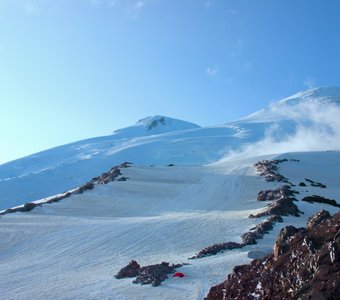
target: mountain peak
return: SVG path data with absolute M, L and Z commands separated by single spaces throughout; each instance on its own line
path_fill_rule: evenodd
M 340 87 L 330 86 L 326 86 L 324 87 L 319 87 L 301 91 L 293 95 L 271 104 L 268 107 L 253 113 L 240 120 L 240 121 L 245 122 L 271 122 L 283 120 L 292 118 L 292 112 L 294 112 L 295 118 L 300 110 L 301 113 L 301 109 L 296 111 L 297 108 L 301 105 L 308 105 L 312 103 L 318 105 L 331 104 L 340 105 Z M 291 112 L 291 113 L 287 115 L 287 110 Z
M 158 115 L 153 116 L 149 116 L 139 120 L 135 125 L 131 126 L 121 129 L 115 131 L 114 134 L 124 134 L 124 136 L 132 137 L 151 135 L 183 130 L 186 130 L 199 128 L 201 127 L 193 123 L 164 116 Z
M 326 86 L 324 87 L 318 87 L 302 91 L 284 99 L 278 102 L 280 103 L 291 104 L 296 104 L 302 101 L 310 100 L 314 100 L 322 102 L 326 101 L 327 102 L 331 102 L 340 103 L 340 87 L 330 86 Z
M 163 116 L 159 115 L 154 115 L 156 116 L 150 116 L 142 119 L 137 122 L 136 125 L 145 127 L 147 131 L 153 130 L 153 132 L 156 128 L 160 129 L 162 127 L 168 131 L 173 131 L 189 129 L 199 128 L 199 126 L 195 124 L 188 122 Z

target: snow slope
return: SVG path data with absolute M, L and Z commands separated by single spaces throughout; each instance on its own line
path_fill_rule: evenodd
M 308 109 L 309 104 L 323 105 L 321 106 L 333 105 L 340 105 L 340 87 L 324 87 L 320 88 L 315 88 L 297 93 L 272 104 L 267 108 L 260 110 L 240 120 L 243 122 L 267 122 L 288 120 L 292 120 L 292 113 L 295 110 Z M 301 114 L 296 114 L 293 116 L 297 117 L 301 116 Z M 305 115 L 304 118 L 308 119 Z
M 327 87 L 314 89 L 296 94 L 238 121 L 220 125 L 202 128 L 197 125 L 187 122 L 160 116 L 149 117 L 138 121 L 136 125 L 116 131 L 111 135 L 80 141 L 41 152 L 15 161 L 0 165 L 0 210 L 30 201 L 56 194 L 76 187 L 116 165 L 128 161 L 142 165 L 165 165 L 170 164 L 195 166 L 214 162 L 226 156 L 231 151 L 239 151 L 250 145 L 266 140 L 270 134 L 270 142 L 278 140 L 286 140 L 286 147 L 273 147 L 267 143 L 267 150 L 263 152 L 263 144 L 259 145 L 255 155 L 262 153 L 296 151 L 321 150 L 325 147 L 329 149 L 340 149 L 340 125 L 337 117 L 340 112 L 339 100 L 340 96 L 340 88 L 331 88 Z M 301 131 L 301 124 L 310 131 L 307 140 L 305 130 Z M 289 139 L 297 133 L 296 139 Z M 322 141 L 326 134 L 329 138 Z M 298 141 L 303 139 L 299 146 Z
M 288 224 L 302 226 L 310 214 L 324 207 L 334 213 L 339 209 L 326 205 L 298 202 L 298 207 L 306 213 L 301 217 L 284 217 L 284 223 L 278 223 L 272 233 L 255 245 L 196 260 L 186 260 L 204 247 L 223 241 L 240 241 L 240 235 L 263 220 L 249 219 L 248 215 L 262 209 L 265 204 L 256 200 L 257 193 L 261 190 L 277 187 L 280 183 L 267 183 L 254 172 L 253 163 L 262 159 L 276 156 L 231 160 L 225 160 L 206 166 L 133 166 L 122 170 L 123 176 L 129 177 L 128 181 L 96 186 L 94 190 L 70 197 L 58 203 L 46 204 L 26 213 L 15 213 L 2 216 L 0 220 L 0 283 L 0 294 L 3 299 L 202 299 L 212 285 L 220 283 L 235 265 L 250 261 L 247 255 L 250 250 L 269 251 L 280 228 Z M 340 199 L 340 180 L 338 171 L 340 166 L 340 152 L 285 153 L 277 158 L 298 158 L 300 162 L 290 161 L 279 165 L 280 172 L 295 184 L 307 178 L 326 184 L 326 189 L 315 187 L 295 187 L 300 193 L 297 198 L 314 194 Z M 131 278 L 118 280 L 112 277 L 132 259 L 136 259 L 140 264 L 145 265 L 167 261 L 174 263 L 191 263 L 179 269 L 187 275 L 184 279 L 170 278 L 157 287 L 134 285 Z
M 292 152 L 296 141 L 303 145 L 312 140 L 333 150 L 339 146 L 340 126 L 338 119 L 340 90 L 336 88 L 321 88 L 299 93 L 238 121 L 216 126 L 202 128 L 194 124 L 161 116 L 149 117 L 138 121 L 136 125 L 116 131 L 111 135 L 77 142 L 52 149 L 0 166 L 0 210 L 65 191 L 80 185 L 123 161 L 135 163 L 122 171 L 122 176 L 128 177 L 128 181 L 115 181 L 105 185 L 96 185 L 95 189 L 65 199 L 59 202 L 40 206 L 29 212 L 7 214 L 0 217 L 0 299 L 203 299 L 212 285 L 222 282 L 235 265 L 250 262 L 249 252 L 254 250 L 266 253 L 271 251 L 275 238 L 281 228 L 289 224 L 303 226 L 309 216 L 323 208 L 335 213 L 339 208 L 323 204 L 314 204 L 298 201 L 297 205 L 304 214 L 300 217 L 284 217 L 284 222 L 276 224 L 272 232 L 254 245 L 195 260 L 187 260 L 203 248 L 218 243 L 231 241 L 241 242 L 240 236 L 265 219 L 248 219 L 249 215 L 261 211 L 267 203 L 256 201 L 258 191 L 280 187 L 282 183 L 267 183 L 256 174 L 253 164 L 258 160 L 277 158 L 292 158 L 300 161 L 288 161 L 279 165 L 279 172 L 291 181 L 299 192 L 296 199 L 315 194 L 340 201 L 340 151 Z M 158 287 L 134 285 L 131 278 L 118 280 L 112 276 L 132 259 L 146 265 L 168 261 L 172 263 L 190 263 L 179 270 L 187 275 L 183 279 L 171 277 Z M 326 184 L 327 188 L 310 186 L 305 178 Z M 282 153 L 280 143 L 286 143 L 286 154 L 267 154 Z M 306 188 L 297 184 L 302 181 L 307 182 Z

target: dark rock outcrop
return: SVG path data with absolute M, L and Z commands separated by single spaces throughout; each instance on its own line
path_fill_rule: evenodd
M 22 206 L 20 206 L 16 208 L 11 208 L 6 210 L 3 214 L 11 213 L 16 212 L 26 212 L 30 211 L 35 208 L 35 207 L 39 205 L 38 204 L 31 202 L 27 202 L 29 203 L 26 203 Z
M 106 184 L 117 179 L 118 177 L 118 176 L 122 175 L 120 169 L 123 168 L 128 168 L 131 163 L 127 162 L 124 162 L 124 163 L 118 166 L 115 166 L 110 169 L 110 171 L 103 173 L 100 176 L 92 178 L 92 179 L 90 182 L 94 184 Z
M 126 278 L 135 277 L 137 276 L 140 269 L 140 265 L 134 260 L 131 260 L 128 265 L 122 268 L 115 276 L 115 278 L 119 279 Z
M 243 247 L 243 245 L 239 243 L 233 242 L 226 242 L 224 243 L 220 243 L 209 246 L 201 250 L 192 257 L 189 259 L 193 259 L 200 258 L 208 256 L 215 255 L 218 253 L 222 252 L 225 250 L 230 250 L 239 248 Z
M 306 178 L 305 179 L 306 181 L 310 183 L 311 186 L 316 187 L 325 188 L 328 187 L 324 184 L 320 182 L 316 182 L 310 179 Z
M 126 181 L 130 178 L 126 177 L 123 176 L 119 178 L 118 177 L 117 181 Z
M 274 215 L 269 217 L 268 219 L 264 221 L 254 227 L 247 232 L 241 235 L 242 241 L 241 243 L 233 242 L 228 242 L 215 244 L 207 247 L 201 250 L 193 256 L 188 259 L 194 259 L 201 258 L 217 254 L 226 250 L 231 250 L 241 248 L 252 244 L 256 244 L 258 239 L 260 239 L 274 227 L 275 223 L 283 221 L 281 216 Z
M 282 175 L 278 173 L 278 164 L 289 161 L 287 160 L 289 159 L 278 159 L 274 160 L 266 160 L 260 161 L 254 164 L 255 169 L 260 173 L 260 176 L 264 177 L 265 181 L 270 182 L 276 181 L 277 182 L 284 182 L 289 183 L 287 178 L 286 178 Z M 298 160 L 292 159 L 289 160 L 298 162 Z
M 318 203 L 322 203 L 330 205 L 337 207 L 340 207 L 340 203 L 339 205 L 335 200 L 331 199 L 328 199 L 321 196 L 315 195 L 311 195 L 313 196 L 307 196 L 302 199 L 302 201 L 308 202 L 311 203 L 317 202 Z
M 289 185 L 284 185 L 274 190 L 269 190 L 261 191 L 258 193 L 257 200 L 260 201 L 272 201 L 277 200 L 281 198 L 286 198 L 291 197 L 298 193 L 297 191 L 291 189 Z
M 318 226 L 320 223 L 326 219 L 330 219 L 331 217 L 330 213 L 328 211 L 322 210 L 309 218 L 306 225 L 307 225 L 307 228 L 310 229 Z
M 176 269 L 182 266 L 181 264 L 173 264 L 171 265 L 167 262 L 162 262 L 161 264 L 157 264 L 143 267 L 138 271 L 138 274 L 136 278 L 133 282 L 133 283 L 138 284 L 150 284 L 155 287 L 161 284 L 161 282 L 168 278 L 168 274 L 170 274 L 175 273 Z
M 84 192 L 88 190 L 92 190 L 94 188 L 94 184 L 91 180 L 90 182 L 88 182 L 85 184 L 81 186 L 77 189 L 76 190 L 74 193 L 77 194 L 82 194 Z
M 148 124 L 147 129 L 147 130 L 151 130 L 153 128 L 157 127 L 159 124 L 164 125 L 165 125 L 165 119 L 162 115 L 162 117 L 158 117 L 160 118 L 154 120 Z
M 235 267 L 232 274 L 228 275 L 227 280 L 219 285 L 211 288 L 206 298 L 207 300 L 228 299 L 302 299 L 339 299 L 340 291 L 340 212 L 331 217 L 325 212 L 321 212 L 309 219 L 307 228 L 296 228 L 289 226 L 281 230 L 274 247 L 274 253 L 260 259 L 256 259 L 249 264 Z
M 289 225 L 282 229 L 279 234 L 275 242 L 273 250 L 274 258 L 274 259 L 278 259 L 281 255 L 288 251 L 292 236 L 297 233 L 304 234 L 306 229 L 302 228 L 298 229 L 293 226 Z
M 168 274 L 172 274 L 176 272 L 176 269 L 183 266 L 185 264 L 173 264 L 171 265 L 167 262 L 163 262 L 160 264 L 151 265 L 142 267 L 133 259 L 129 264 L 121 269 L 114 278 L 120 279 L 124 278 L 137 277 L 132 283 L 139 284 L 150 284 L 155 287 L 161 284 L 161 282 L 168 278 Z
M 292 198 L 281 198 L 267 205 L 267 207 L 265 211 L 257 213 L 258 214 L 252 214 L 248 217 L 252 218 L 256 218 L 260 217 L 273 215 L 282 216 L 286 216 L 290 215 L 298 217 L 302 213 L 294 203 L 294 201 L 298 201 L 296 199 Z
M 293 196 L 299 192 L 291 189 L 290 185 L 284 185 L 274 190 L 268 190 L 262 191 L 258 193 L 257 200 L 262 201 L 272 201 L 269 205 L 268 203 L 266 210 L 256 214 L 252 214 L 248 217 L 252 218 L 256 218 L 260 217 L 273 215 L 280 216 L 285 216 L 292 215 L 297 217 L 302 213 L 294 203 L 297 199 Z
M 275 215 L 269 217 L 266 221 L 262 222 L 253 228 L 254 229 L 244 234 L 240 237 L 242 237 L 242 246 L 250 245 L 253 244 L 257 244 L 256 240 L 260 239 L 271 230 L 272 230 L 275 224 L 275 223 L 283 221 L 281 216 Z

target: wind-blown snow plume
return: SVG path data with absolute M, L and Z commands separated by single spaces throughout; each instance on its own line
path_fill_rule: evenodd
M 277 116 L 279 121 L 275 122 L 268 129 L 265 134 L 265 138 L 255 143 L 244 145 L 239 151 L 230 151 L 227 157 L 260 155 L 302 151 L 313 151 L 340 150 L 340 106 L 335 102 L 325 100 L 321 101 L 312 98 L 310 99 L 305 99 L 299 103 L 291 103 L 287 101 L 282 101 L 271 106 L 266 113 Z M 292 133 L 286 130 L 282 130 L 283 120 L 292 120 Z

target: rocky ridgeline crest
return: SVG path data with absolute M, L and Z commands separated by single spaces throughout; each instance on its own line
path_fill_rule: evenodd
M 52 197 L 41 204 L 32 202 L 25 203 L 24 205 L 13 208 L 10 208 L 1 213 L 0 215 L 4 215 L 9 213 L 22 212 L 26 212 L 30 211 L 36 207 L 44 204 L 48 204 L 58 202 L 71 196 L 75 194 L 80 194 L 86 191 L 91 190 L 95 187 L 96 184 L 106 184 L 115 180 L 120 181 L 125 181 L 129 178 L 125 177 L 118 177 L 122 175 L 120 169 L 129 167 L 131 163 L 125 162 L 120 165 L 112 167 L 110 170 L 97 177 L 92 178 L 90 181 L 72 191 L 68 192 Z
M 295 159 L 288 159 L 284 158 L 286 159 L 266 160 L 260 161 L 254 164 L 255 169 L 256 168 L 257 172 L 259 172 L 261 177 L 264 177 L 265 181 L 270 182 L 276 181 L 277 182 L 283 182 L 291 184 L 286 177 L 285 177 L 278 172 L 278 164 L 280 164 L 284 162 L 292 161 L 299 162 L 299 160 Z
M 282 229 L 275 243 L 274 253 L 260 259 L 255 259 L 248 265 L 236 266 L 225 282 L 211 288 L 205 300 L 230 299 L 298 299 L 339 299 L 340 291 L 340 212 L 331 217 L 327 211 L 322 211 L 308 219 L 307 228 L 296 228 L 292 226 L 288 226 Z
M 289 185 L 285 185 L 281 187 L 274 190 L 267 190 L 259 192 L 257 199 L 259 201 L 271 201 L 271 203 L 267 205 L 267 208 L 263 211 L 256 214 L 252 214 L 248 217 L 255 218 L 272 215 L 277 216 L 285 216 L 292 215 L 298 217 L 302 213 L 294 203 L 297 199 L 293 196 L 299 192 L 291 189 Z

